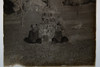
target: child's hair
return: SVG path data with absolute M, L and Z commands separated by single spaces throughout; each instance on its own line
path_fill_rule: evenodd
M 30 27 L 33 28 L 33 27 L 32 23 Z

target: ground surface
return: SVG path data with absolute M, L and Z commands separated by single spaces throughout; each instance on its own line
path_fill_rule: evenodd
M 26 18 L 24 22 L 24 26 L 22 28 L 21 23 L 17 22 L 19 21 L 13 20 L 9 20 L 10 23 L 9 24 L 7 19 L 12 18 L 14 17 L 5 17 L 4 32 L 4 51 L 4 59 L 5 65 L 18 64 L 27 65 L 93 65 L 95 61 L 95 45 L 94 37 L 95 28 L 94 30 L 95 24 L 95 8 L 94 4 L 88 4 L 83 6 L 78 9 L 79 10 L 78 14 L 76 9 L 74 8 L 76 7 L 69 7 L 67 6 L 63 7 L 59 7 L 60 15 L 60 17 L 62 17 L 64 21 L 63 23 L 62 23 L 65 29 L 65 33 L 64 34 L 69 38 L 69 42 L 60 44 L 59 43 L 57 44 L 48 43 L 40 44 L 29 44 L 25 42 L 24 41 L 23 39 L 28 36 L 28 33 L 30 29 L 30 25 L 32 24 L 41 22 L 41 16 L 38 15 L 38 13 L 32 12 L 30 12 L 30 13 L 26 15 Z M 34 15 L 30 14 L 31 13 L 35 14 Z

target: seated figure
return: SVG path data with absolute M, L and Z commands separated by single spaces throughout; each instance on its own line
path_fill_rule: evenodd
M 30 43 L 41 43 L 41 39 L 39 37 L 37 23 L 35 26 L 31 25 L 31 31 L 30 29 L 28 37 L 25 38 L 24 41 Z
M 55 32 L 54 38 L 52 38 L 52 42 L 55 43 L 61 43 L 69 41 L 68 40 L 68 38 L 62 35 L 62 30 L 63 30 L 60 23 L 58 23 L 57 26 L 57 28 Z

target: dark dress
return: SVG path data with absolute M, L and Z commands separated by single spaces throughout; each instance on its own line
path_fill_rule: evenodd
M 68 38 L 62 35 L 62 30 L 63 30 L 61 26 L 58 25 L 56 31 L 55 32 L 54 39 L 53 37 L 52 42 L 57 43 L 61 43 L 69 41 L 68 40 Z
M 40 39 L 38 34 L 38 30 L 36 31 L 31 30 L 30 32 L 29 30 L 29 34 L 28 37 L 24 39 L 25 42 L 32 43 L 41 43 L 41 39 Z

